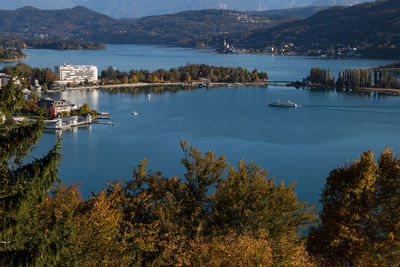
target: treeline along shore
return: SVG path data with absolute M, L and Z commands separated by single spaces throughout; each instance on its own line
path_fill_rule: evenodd
M 187 65 L 169 69 L 170 70 L 159 69 L 152 72 L 145 70 L 131 70 L 128 72 L 120 71 L 110 67 L 101 72 L 100 81 L 101 85 L 125 83 L 133 83 L 137 82 L 152 83 L 159 83 L 168 82 L 172 83 L 177 82 L 189 82 L 202 80 L 206 79 L 212 82 L 232 83 L 237 82 L 247 82 L 268 81 L 268 74 L 264 72 L 260 72 L 256 69 L 251 71 L 247 69 L 239 67 L 237 68 L 212 66 L 204 64 L 187 64 Z
M 114 88 L 123 87 L 138 87 L 164 85 L 193 86 L 210 86 L 211 84 L 224 86 L 232 84 L 241 85 L 260 85 L 264 84 L 268 81 L 268 77 L 267 73 L 258 71 L 257 69 L 251 70 L 239 67 L 235 68 L 227 67 L 219 67 L 202 64 L 188 64 L 188 65 L 172 68 L 168 70 L 160 69 L 154 71 L 144 70 L 137 70 L 123 71 L 117 70 L 110 66 L 106 70 L 102 70 L 97 83 L 86 81 L 77 83 L 73 81 L 66 84 L 66 87 L 70 89 Z M 34 86 L 36 79 L 40 85 L 45 89 L 55 87 L 59 78 L 57 73 L 50 68 L 32 68 L 26 64 L 21 62 L 14 66 L 6 66 L 0 71 L 10 75 L 16 75 L 23 79 L 27 86 Z
M 65 50 L 105 50 L 105 44 L 103 43 L 87 41 L 79 40 L 70 40 L 58 39 L 56 40 L 52 39 L 30 38 L 6 38 L 0 35 L 0 47 L 7 48 L 13 50 L 19 51 L 22 49 L 42 49 Z

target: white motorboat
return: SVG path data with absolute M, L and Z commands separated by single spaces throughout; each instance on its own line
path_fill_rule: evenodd
M 135 111 L 134 112 L 133 110 L 132 115 L 136 116 L 140 114 L 139 113 Z
M 297 104 L 290 101 L 278 101 L 280 100 L 277 101 L 273 103 L 269 103 L 269 106 L 278 107 L 294 107 L 296 108 L 301 106 Z

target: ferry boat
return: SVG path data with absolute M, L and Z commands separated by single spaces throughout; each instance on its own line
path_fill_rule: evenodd
M 269 103 L 269 106 L 278 107 L 294 107 L 296 108 L 301 106 L 297 104 L 290 101 L 278 101 L 280 100 L 277 101 L 273 103 Z

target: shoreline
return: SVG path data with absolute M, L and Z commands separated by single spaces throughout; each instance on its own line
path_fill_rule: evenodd
M 368 87 L 348 88 L 340 88 L 334 87 L 330 89 L 347 91 L 348 90 L 352 91 L 350 90 L 369 92 L 374 92 L 388 94 L 395 94 L 400 95 L 400 89 L 394 88 L 386 88 Z M 323 90 L 328 88 L 330 88 L 325 86 L 305 85 L 301 85 L 294 83 L 293 84 L 289 84 L 286 86 L 291 87 L 300 88 L 315 89 L 319 89 Z
M 4 59 L 0 61 L 1 62 L 5 63 L 10 62 L 22 61 L 23 60 L 29 57 L 27 56 L 29 55 L 24 55 L 23 57 L 15 59 Z
M 371 92 L 376 92 L 392 94 L 397 93 L 395 94 L 400 94 L 400 89 L 392 88 L 376 88 L 362 87 L 357 89 L 357 90 Z
M 147 87 L 162 86 L 171 86 L 194 87 L 199 87 L 204 82 L 194 82 L 190 84 L 182 82 L 147 83 L 138 82 L 140 83 L 126 83 L 122 84 L 100 85 L 89 86 L 75 87 L 67 87 L 64 89 L 71 90 L 81 90 L 102 89 L 125 88 Z M 215 87 L 228 86 L 236 87 L 243 86 L 254 86 L 259 85 L 257 86 L 267 85 L 268 81 L 258 81 L 256 82 L 241 82 L 243 83 L 235 82 L 236 83 L 230 82 L 231 83 L 225 82 L 218 82 L 212 83 L 212 87 L 217 86 Z M 58 89 L 54 91 L 59 91 Z

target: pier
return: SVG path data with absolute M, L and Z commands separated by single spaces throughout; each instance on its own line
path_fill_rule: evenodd
M 288 84 L 292 84 L 296 82 L 292 81 L 278 81 L 270 80 L 266 82 L 266 84 L 270 84 L 276 86 L 288 86 Z
M 114 123 L 110 121 L 102 121 L 105 120 L 109 120 L 112 118 L 108 116 L 101 116 L 93 119 L 90 115 L 89 113 L 87 116 L 82 116 L 62 117 L 58 117 L 52 120 L 46 120 L 45 123 L 45 129 L 60 130 L 67 130 L 76 127 L 94 124 L 110 125 L 112 126 L 119 125 L 119 123 Z

